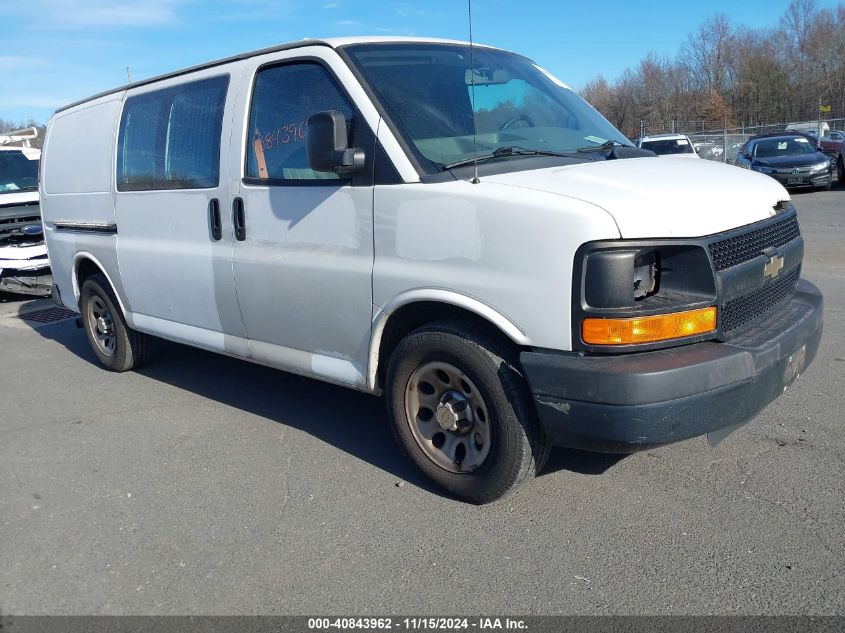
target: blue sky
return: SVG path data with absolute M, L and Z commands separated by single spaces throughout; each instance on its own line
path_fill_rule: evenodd
M 371 34 L 421 35 L 467 39 L 466 0 L 309 0 L 0 0 L 0 14 L 6 18 L 0 38 L 0 118 L 18 120 L 31 117 L 45 122 L 55 108 L 75 100 L 126 83 L 126 66 L 130 66 L 135 80 L 248 50 L 308 37 Z M 693 29 L 716 12 L 724 12 L 734 23 L 754 27 L 775 27 L 789 0 L 641 0 L 590 2 L 566 0 L 473 0 L 473 28 L 475 40 L 526 54 L 577 89 L 599 73 L 611 80 L 651 51 L 663 56 L 673 56 Z M 836 6 L 836 0 L 819 0 L 818 6 Z

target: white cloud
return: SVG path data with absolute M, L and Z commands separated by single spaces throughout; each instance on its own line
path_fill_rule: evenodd
M 196 7 L 195 11 L 201 12 L 204 18 L 218 22 L 236 22 L 265 21 L 270 17 L 286 15 L 289 11 L 296 11 L 296 5 L 287 0 L 179 0 L 182 2 L 189 3 Z
M 55 109 L 76 100 L 80 98 L 78 95 L 69 93 L 65 94 L 49 93 L 27 93 L 11 91 L 0 95 L 0 108 L 7 109 Z
M 347 28 L 358 28 L 362 26 L 362 24 L 360 21 L 352 20 L 341 20 L 336 22 L 335 21 L 335 26 Z
M 0 55 L 0 70 L 4 71 L 15 70 L 20 70 L 35 67 L 42 67 L 46 65 L 45 61 L 41 59 L 31 57 L 14 55 Z
M 32 14 L 39 16 L 38 25 L 44 28 L 74 30 L 95 27 L 120 27 L 131 26 L 136 27 L 167 24 L 176 21 L 176 10 L 180 0 L 87 0 L 83 2 L 76 0 L 32 0 L 31 7 Z
M 379 27 L 374 30 L 381 34 L 393 35 L 412 36 L 414 31 L 408 27 Z
M 393 5 L 396 14 L 401 17 L 422 17 L 426 16 L 426 12 L 413 2 L 395 2 Z

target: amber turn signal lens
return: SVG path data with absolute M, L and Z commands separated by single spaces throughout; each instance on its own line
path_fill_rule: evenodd
M 716 331 L 717 315 L 716 306 L 702 309 L 659 315 L 629 318 L 586 318 L 582 323 L 582 338 L 585 343 L 593 345 L 620 345 L 646 343 L 675 339 Z

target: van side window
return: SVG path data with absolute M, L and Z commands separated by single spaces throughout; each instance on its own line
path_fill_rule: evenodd
M 354 109 L 326 68 L 315 62 L 302 62 L 265 68 L 259 71 L 256 77 L 250 111 L 247 145 L 246 178 L 282 185 L 279 181 L 338 179 L 339 175 L 328 172 L 315 172 L 309 168 L 306 151 L 307 123 L 309 116 L 321 111 L 336 110 L 344 114 L 351 129 Z
M 219 76 L 126 98 L 121 119 L 118 144 L 117 187 L 119 191 L 209 188 L 219 185 L 220 144 L 223 113 L 229 76 Z

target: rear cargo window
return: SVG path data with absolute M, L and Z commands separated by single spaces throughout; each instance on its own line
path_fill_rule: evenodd
M 337 180 L 339 175 L 329 172 L 316 172 L 309 168 L 306 150 L 307 121 L 310 116 L 320 111 L 337 110 L 345 115 L 348 125 L 352 126 L 354 110 L 326 68 L 315 62 L 303 62 L 265 68 L 257 74 L 250 112 L 246 178 L 272 185 L 276 181 L 330 179 Z
M 130 97 L 126 101 L 121 119 L 118 145 L 117 188 L 121 191 L 127 191 L 217 187 L 219 182 L 220 144 L 223 112 L 229 76 L 220 76 Z

